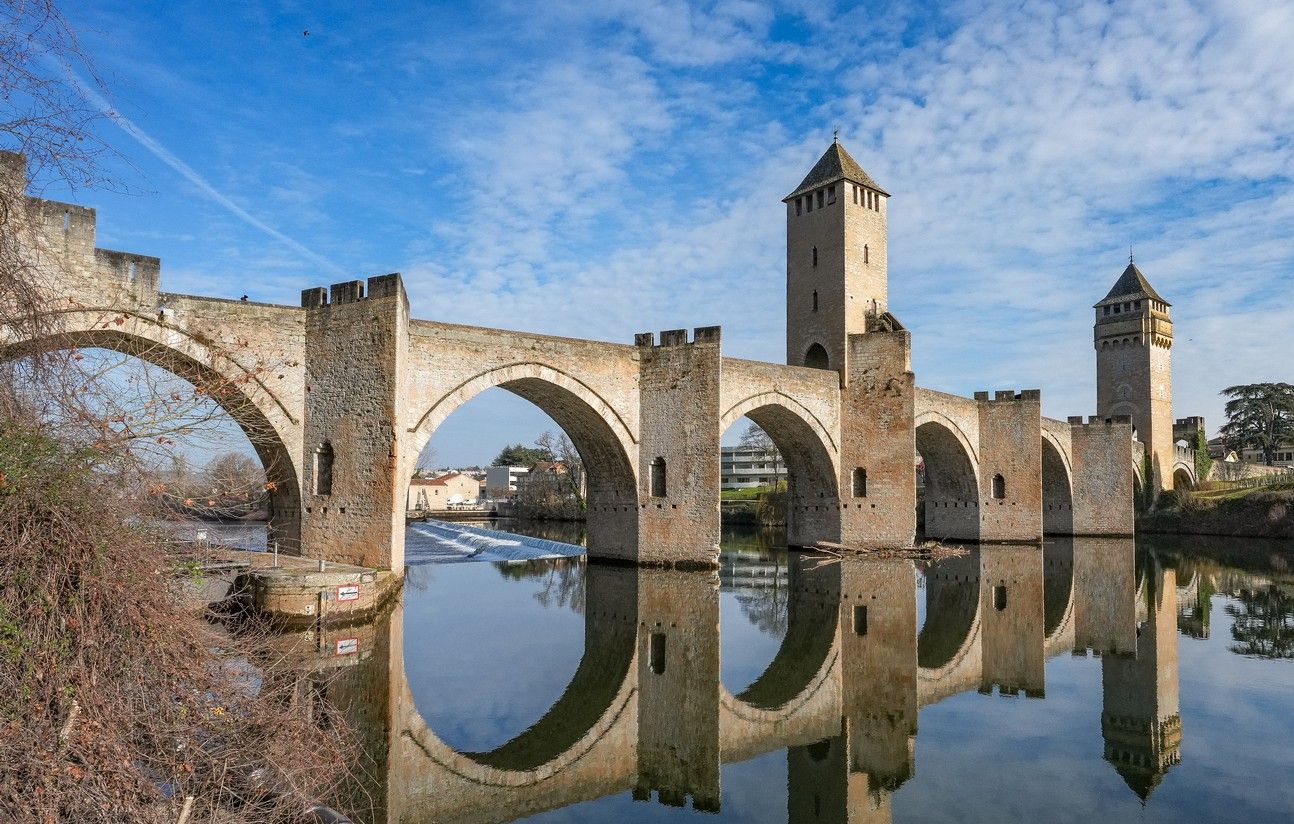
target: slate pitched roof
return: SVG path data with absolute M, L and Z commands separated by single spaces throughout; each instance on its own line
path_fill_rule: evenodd
M 1163 303 L 1167 306 L 1172 306 L 1165 299 L 1160 296 L 1135 264 L 1130 262 L 1119 278 L 1106 296 L 1094 306 L 1098 307 L 1110 303 L 1115 303 L 1131 298 L 1146 297 Z
M 888 192 L 881 188 L 861 167 L 839 142 L 833 142 L 795 190 L 783 200 L 787 201 L 806 192 L 837 181 L 846 180 L 866 186 L 888 196 Z

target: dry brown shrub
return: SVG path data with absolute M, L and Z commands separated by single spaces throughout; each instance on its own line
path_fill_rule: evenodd
M 94 453 L 68 450 L 24 426 L 0 422 L 0 629 L 0 820 L 8 822 L 99 821 L 175 821 L 180 798 L 195 796 L 194 820 L 299 821 L 308 802 L 333 800 L 347 777 L 352 735 L 333 713 L 313 723 L 294 710 L 293 679 L 262 678 L 263 637 L 236 638 L 179 607 L 171 585 L 173 573 L 160 549 L 163 538 L 130 524 L 132 506 L 96 477 Z

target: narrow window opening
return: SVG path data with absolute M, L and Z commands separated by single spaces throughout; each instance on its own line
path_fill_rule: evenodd
M 1000 474 L 995 474 L 992 481 L 992 498 L 999 500 L 1005 499 L 1006 495 L 1006 486 L 1004 477 Z
M 834 185 L 827 187 L 827 204 L 834 204 L 836 201 L 836 189 Z
M 806 207 L 806 212 L 811 212 L 813 209 L 813 197 L 812 193 L 804 196 Z
M 70 230 L 70 211 L 65 211 L 63 215 L 63 230 L 66 232 Z
M 866 243 L 864 246 L 864 262 L 865 264 L 869 263 L 869 248 Z
M 666 460 L 662 457 L 657 457 L 651 462 L 650 469 L 650 493 L 652 497 L 659 498 L 666 497 L 667 491 L 666 466 Z
M 128 278 L 131 283 L 135 282 L 137 278 L 137 262 L 131 261 L 128 267 Z
M 852 484 L 854 498 L 867 497 L 867 472 L 865 468 L 856 468 L 853 473 Z
M 816 267 L 818 264 L 818 250 L 815 245 L 812 249 L 812 266 Z
M 1007 605 L 1007 591 L 1005 585 L 997 585 L 993 587 L 993 603 L 994 607 L 997 611 L 1001 611 L 1005 609 Z
M 855 605 L 853 613 L 853 625 L 854 633 L 858 636 L 866 636 L 868 628 L 867 619 L 867 606 L 863 605 Z
M 331 495 L 332 491 L 334 452 L 329 442 L 325 441 L 314 452 L 313 470 L 314 488 L 314 495 Z
M 818 293 L 815 289 L 812 294 L 812 311 L 816 313 L 819 309 L 819 304 Z
M 798 216 L 803 213 L 803 197 L 796 197 L 796 215 Z
M 664 674 L 666 667 L 666 636 L 662 633 L 652 633 L 650 637 L 649 654 L 650 669 L 654 674 L 659 675 Z
M 824 191 L 819 189 L 816 193 L 817 208 L 821 209 L 824 205 Z

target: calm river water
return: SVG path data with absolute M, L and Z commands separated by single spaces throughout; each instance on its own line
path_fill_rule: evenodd
M 363 652 L 326 687 L 364 729 L 375 778 L 362 819 L 398 822 L 585 822 L 717 820 L 739 822 L 1042 821 L 1292 821 L 1294 813 L 1294 546 L 1218 539 L 1050 540 L 1042 547 L 986 546 L 935 564 L 806 556 L 777 550 L 778 535 L 728 531 L 719 573 L 682 573 L 587 564 L 581 557 L 517 562 L 462 562 L 411 533 L 411 563 L 401 604 L 375 626 L 356 630 Z M 579 539 L 546 527 L 545 539 Z

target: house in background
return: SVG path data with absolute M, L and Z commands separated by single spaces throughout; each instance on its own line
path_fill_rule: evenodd
M 413 511 L 444 511 L 455 505 L 475 505 L 479 498 L 480 482 L 469 476 L 455 472 L 451 472 L 434 478 L 415 478 L 411 480 L 408 491 L 406 509 Z

